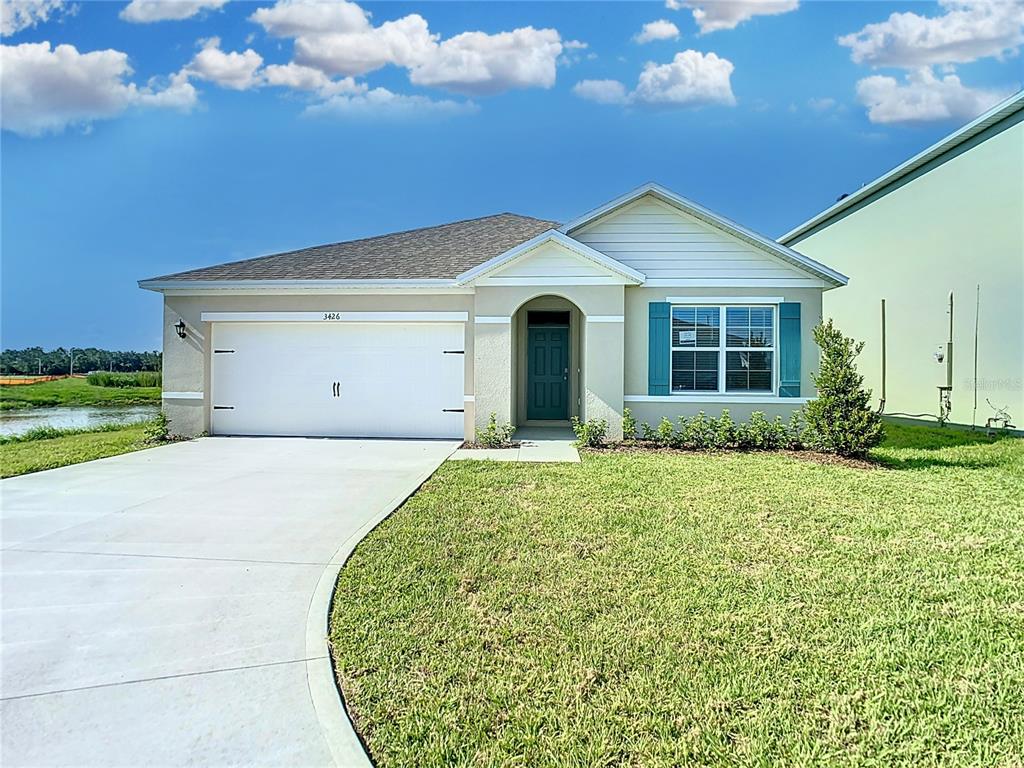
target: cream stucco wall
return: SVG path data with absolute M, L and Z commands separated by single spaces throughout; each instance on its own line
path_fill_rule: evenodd
M 625 402 L 628 395 L 647 395 L 648 303 L 672 296 L 733 296 L 740 300 L 765 293 L 802 304 L 802 395 L 814 394 L 810 376 L 818 357 L 810 331 L 821 318 L 821 291 L 811 289 L 661 288 L 589 285 L 581 286 L 479 286 L 475 294 L 249 295 L 166 296 L 164 322 L 164 392 L 202 392 L 202 399 L 165 399 L 164 405 L 175 434 L 195 434 L 209 429 L 212 324 L 200 321 L 203 311 L 467 311 L 465 342 L 465 437 L 472 440 L 476 428 L 483 427 L 492 411 L 500 421 L 521 424 L 525 419 L 525 348 L 526 312 L 530 309 L 571 309 L 572 415 L 608 420 L 610 437 L 620 436 L 623 405 L 628 405 L 641 420 L 658 421 L 663 416 L 695 415 L 699 410 L 716 415 L 727 406 L 736 418 L 747 418 L 752 410 L 788 416 L 800 401 L 748 404 L 738 397 L 729 402 L 672 397 L 656 402 Z M 179 339 L 171 326 L 181 317 L 187 324 L 187 339 Z
M 808 237 L 790 246 L 849 275 L 849 286 L 825 294 L 824 309 L 847 334 L 867 343 L 858 363 L 868 386 L 881 395 L 880 300 L 887 299 L 887 412 L 937 414 L 938 385 L 945 383 L 946 367 L 935 360 L 934 352 L 946 342 L 948 331 L 948 293 L 954 292 L 954 359 L 951 421 L 972 424 L 975 380 L 973 370 L 976 294 L 980 285 L 977 393 L 977 421 L 982 424 L 992 412 L 984 399 L 1008 408 L 1018 426 L 1024 423 L 1024 123 L 1019 122 Z
M 622 317 L 624 309 L 623 285 L 521 286 L 487 286 L 476 288 L 475 307 L 475 348 L 476 424 L 482 428 L 492 411 L 497 414 L 499 421 L 514 421 L 515 384 L 516 334 L 512 319 L 526 303 L 542 296 L 557 296 L 574 304 L 583 316 L 581 352 L 580 414 L 583 419 L 605 419 L 609 425 L 609 436 L 620 436 L 623 398 L 623 322 L 590 322 L 586 318 Z M 478 322 L 501 318 L 508 322 Z
M 819 351 L 813 340 L 813 329 L 821 320 L 822 290 L 812 288 L 773 288 L 756 290 L 733 288 L 651 288 L 639 286 L 625 289 L 625 387 L 626 403 L 637 420 L 655 424 L 665 417 L 675 420 L 681 416 L 691 417 L 702 411 L 711 416 L 717 416 L 726 408 L 735 420 L 747 420 L 753 411 L 760 411 L 771 417 L 780 415 L 787 419 L 815 393 L 811 374 L 817 370 Z M 756 398 L 758 402 L 750 402 L 750 396 L 725 394 L 706 397 L 686 395 L 668 395 L 649 402 L 637 401 L 629 398 L 648 396 L 648 332 L 649 302 L 665 302 L 670 297 L 702 297 L 733 298 L 741 302 L 751 297 L 778 298 L 785 302 L 799 302 L 801 306 L 801 398 Z

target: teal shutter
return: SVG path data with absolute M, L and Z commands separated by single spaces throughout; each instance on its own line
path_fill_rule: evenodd
M 801 330 L 800 303 L 796 302 L 780 303 L 779 308 L 780 381 L 779 392 L 779 397 L 800 397 L 801 365 Z
M 648 365 L 649 369 L 648 386 L 648 395 L 669 395 L 670 363 L 670 335 L 671 323 L 670 316 L 671 304 L 664 302 L 649 302 L 649 342 Z

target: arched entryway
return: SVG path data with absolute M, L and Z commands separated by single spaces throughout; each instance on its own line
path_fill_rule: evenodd
M 566 426 L 572 417 L 580 415 L 582 398 L 586 323 L 584 314 L 575 303 L 561 296 L 548 294 L 532 298 L 521 305 L 512 316 L 512 376 L 513 380 L 512 421 L 516 426 Z

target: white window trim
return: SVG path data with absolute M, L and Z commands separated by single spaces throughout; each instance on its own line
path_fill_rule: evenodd
M 670 325 L 669 340 L 669 397 L 677 398 L 704 399 L 710 396 L 729 398 L 752 397 L 778 398 L 779 378 L 779 362 L 778 347 L 779 341 L 778 304 L 758 297 L 741 302 L 731 300 L 721 304 L 716 303 L 719 313 L 719 345 L 715 347 L 679 347 L 674 344 L 672 326 L 674 309 L 678 307 L 696 306 L 711 306 L 709 299 L 685 303 L 672 303 L 670 307 L 669 320 Z M 772 310 L 773 339 L 771 347 L 727 347 L 726 309 L 730 307 L 766 307 Z M 688 390 L 676 392 L 672 390 L 672 361 L 674 351 L 715 351 L 719 354 L 718 375 L 718 387 L 715 391 L 701 390 Z M 770 391 L 758 391 L 740 390 L 729 392 L 726 388 L 727 352 L 772 352 L 772 386 Z M 680 297 L 667 297 L 670 302 Z

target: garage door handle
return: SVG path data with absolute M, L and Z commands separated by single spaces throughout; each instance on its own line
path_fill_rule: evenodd
M 465 350 L 443 350 L 443 354 L 465 354 Z
M 456 409 L 449 409 L 445 408 L 447 409 L 442 409 L 442 412 L 451 413 L 455 412 L 462 413 L 464 412 L 464 409 L 460 408 Z
M 332 382 L 332 394 L 334 398 L 340 397 L 340 382 Z

